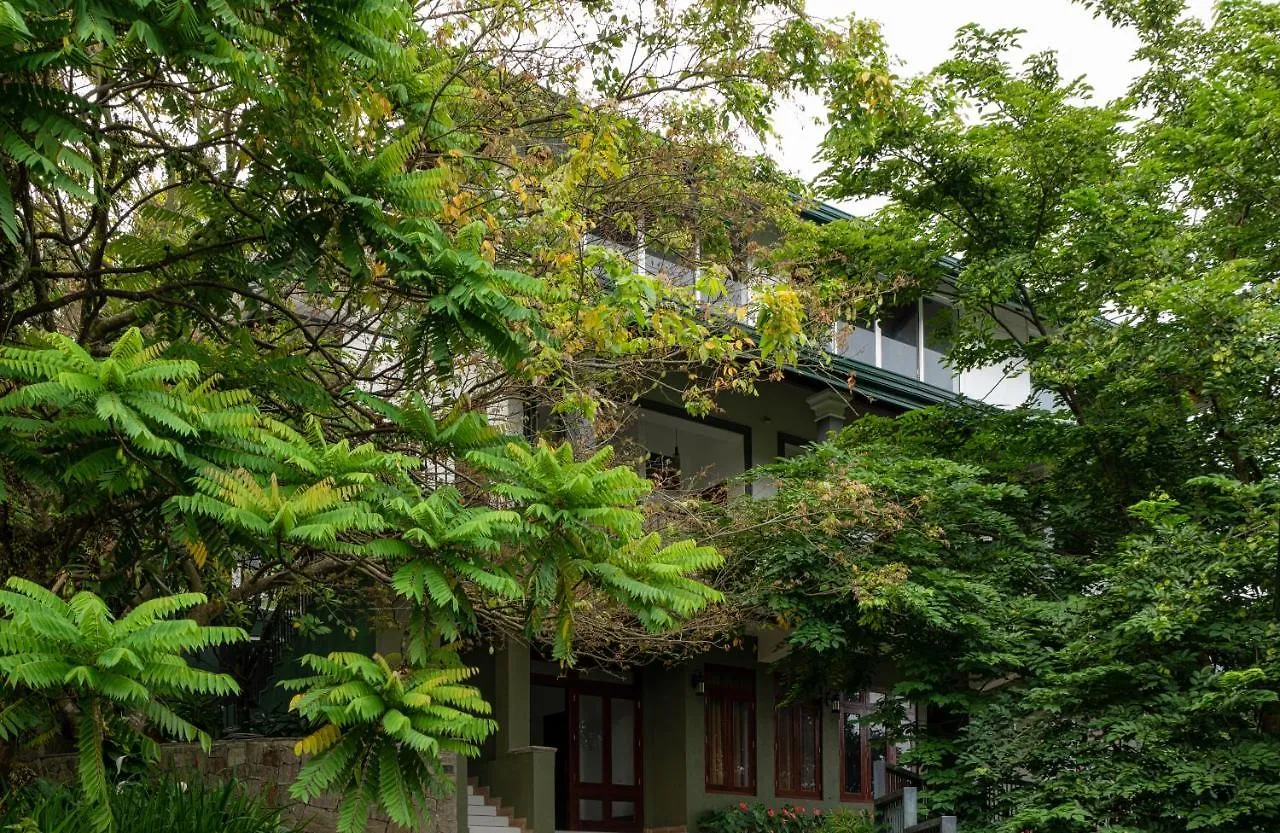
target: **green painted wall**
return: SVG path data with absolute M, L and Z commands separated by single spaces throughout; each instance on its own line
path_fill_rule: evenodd
M 837 808 L 870 809 L 870 803 L 839 802 L 840 760 L 840 728 L 838 718 L 826 709 L 822 709 L 822 800 L 778 798 L 775 793 L 774 768 L 774 708 L 777 701 L 771 666 L 757 663 L 753 648 L 733 652 L 710 653 L 667 673 L 681 675 L 684 702 L 686 743 L 685 769 L 685 818 L 681 823 L 696 831 L 696 820 L 708 810 L 731 806 L 743 801 L 750 803 L 760 802 L 776 806 L 792 803 L 832 810 Z M 691 681 L 694 672 L 702 670 L 706 664 L 725 665 L 755 669 L 756 675 L 757 709 L 756 792 L 754 796 L 709 792 L 705 789 L 704 742 L 705 710 L 703 700 L 694 692 Z
M 740 802 L 773 804 L 796 803 L 830 810 L 840 807 L 869 809 L 869 804 L 839 802 L 840 756 L 840 727 L 838 717 L 822 709 L 822 800 L 799 800 L 777 798 L 774 786 L 774 708 L 777 701 L 772 667 L 757 662 L 753 639 L 741 650 L 713 652 L 671 669 L 654 664 L 640 670 L 644 752 L 644 823 L 646 828 L 684 826 L 695 832 L 698 817 L 708 810 L 735 805 Z M 493 704 L 500 727 L 496 738 L 487 743 L 481 761 L 472 764 L 470 770 L 531 821 L 533 831 L 549 833 L 555 817 L 548 800 L 554 790 L 554 751 L 529 746 L 529 652 L 517 645 L 514 649 L 475 653 L 465 660 L 481 669 L 476 680 Z M 710 664 L 749 668 L 755 671 L 757 699 L 756 722 L 756 792 L 754 796 L 709 792 L 704 787 L 704 700 L 693 690 L 692 677 Z
M 680 670 L 668 670 L 655 665 L 644 668 L 641 674 L 644 757 L 644 823 L 646 827 L 665 827 L 685 825 L 687 814 L 687 786 L 685 772 L 688 740 L 686 723 L 688 674 Z

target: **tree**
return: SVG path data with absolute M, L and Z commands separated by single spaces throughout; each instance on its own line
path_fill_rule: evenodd
M 848 321 L 928 291 L 955 297 L 951 360 L 962 368 L 994 363 L 1021 368 L 1059 404 L 1057 413 L 947 410 L 854 429 L 808 462 L 783 467 L 778 512 L 797 506 L 834 518 L 813 547 L 787 535 L 778 544 L 853 607 L 833 611 L 810 582 L 766 584 L 767 609 L 799 617 L 793 641 L 820 666 L 829 643 L 854 645 L 867 659 L 894 658 L 904 670 L 897 688 L 954 717 L 917 744 L 937 805 L 955 807 L 975 829 L 1056 831 L 1270 830 L 1277 824 L 1275 783 L 1280 759 L 1274 704 L 1280 692 L 1274 661 L 1280 577 L 1276 571 L 1280 369 L 1280 307 L 1277 303 L 1275 159 L 1257 149 L 1273 133 L 1279 22 L 1275 5 L 1242 1 L 1220 3 L 1212 25 L 1183 16 L 1183 3 L 1091 3 L 1096 12 L 1137 30 L 1149 70 L 1121 101 L 1095 105 L 1083 80 L 1062 79 L 1052 52 L 1011 63 L 1017 32 L 962 28 L 953 57 L 925 76 L 897 80 L 893 94 L 868 108 L 833 93 L 825 188 L 835 197 L 887 196 L 887 206 L 865 222 L 831 223 L 787 252 L 814 291 L 841 302 Z M 879 495 L 890 513 L 853 518 L 867 494 Z M 968 486 L 1002 497 L 987 505 L 955 493 Z M 957 275 L 938 265 L 943 253 L 961 258 Z M 1010 310 L 1029 321 L 1025 331 L 1008 326 Z M 842 505 L 828 490 L 860 497 Z
M 587 610 L 608 610 L 624 638 L 672 626 L 718 596 L 697 579 L 717 558 L 708 548 L 646 536 L 639 504 L 648 486 L 602 450 L 526 441 L 486 422 L 505 400 L 547 388 L 558 411 L 587 413 L 664 381 L 672 369 L 715 362 L 711 384 L 687 373 L 690 408 L 710 408 L 709 393 L 771 373 L 804 342 L 797 294 L 779 286 L 760 293 L 759 339 L 710 310 L 693 289 L 643 276 L 610 247 L 636 232 L 672 251 L 697 254 L 711 296 L 729 275 L 750 281 L 751 229 L 718 208 L 736 204 L 768 221 L 789 216 L 794 184 L 769 166 L 734 153 L 736 130 L 765 131 L 775 92 L 815 88 L 832 68 L 870 42 L 867 27 L 818 25 L 784 3 L 599 4 L 361 2 L 283 6 L 263 2 L 75 4 L 26 0 L 0 6 L 0 158 L 0 555 L 4 569 L 61 596 L 88 590 L 125 618 L 157 598 L 203 594 L 193 620 L 245 626 L 293 598 L 372 598 L 413 612 L 400 664 L 383 668 L 385 686 L 465 674 L 428 649 L 472 636 L 489 610 L 572 661 L 576 620 Z M 402 792 L 359 788 L 345 809 L 344 830 L 362 827 L 366 800 L 401 814 Z M 459 712 L 450 726 L 422 728 L 438 741 L 476 736 L 487 724 Z M 404 727 L 385 722 L 342 726 L 377 747 Z M 315 698 L 298 703 L 306 719 L 339 726 Z M 361 784 L 362 758 L 328 783 Z M 427 782 L 408 758 L 405 785 Z
M 83 590 L 66 601 L 42 587 L 14 577 L 0 593 L 0 606 L 8 616 L 0 622 L 0 672 L 15 698 L 0 711 L 0 740 L 10 743 L 47 730 L 50 718 L 62 714 L 76 724 L 80 788 L 94 830 L 109 830 L 113 823 L 104 758 L 104 738 L 109 734 L 156 754 L 154 741 L 139 728 L 148 723 L 168 736 L 209 747 L 210 737 L 173 711 L 174 697 L 191 694 L 228 695 L 238 690 L 230 676 L 190 667 L 183 655 L 248 638 L 239 628 L 201 626 L 189 618 L 170 618 L 206 600 L 201 594 L 184 594 L 148 599 L 116 622 L 100 597 Z

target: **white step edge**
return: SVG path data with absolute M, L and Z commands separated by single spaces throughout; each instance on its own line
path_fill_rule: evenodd
M 469 826 L 476 827 L 492 828 L 497 827 L 510 827 L 509 820 L 506 816 L 488 815 L 472 814 L 469 810 L 468 817 Z

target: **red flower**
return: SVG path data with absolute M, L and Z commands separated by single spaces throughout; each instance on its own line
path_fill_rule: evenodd
M 770 819 L 771 818 L 775 817 L 775 812 L 773 808 L 769 808 L 767 811 L 767 815 Z
M 747 812 L 749 808 L 745 802 L 739 802 L 738 807 L 739 811 Z
M 798 813 L 803 814 L 807 812 L 803 806 L 799 806 L 795 808 Z
M 821 816 L 822 812 L 820 808 L 815 808 L 814 812 L 813 810 L 813 815 L 816 817 Z

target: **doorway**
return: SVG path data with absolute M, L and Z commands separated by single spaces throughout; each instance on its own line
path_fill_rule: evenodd
M 596 671 L 570 672 L 562 676 L 539 672 L 544 663 L 535 662 L 531 683 L 531 733 L 534 744 L 556 747 L 556 825 L 558 830 L 583 831 L 639 831 L 643 825 L 642 744 L 640 696 L 633 674 L 622 676 Z

